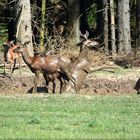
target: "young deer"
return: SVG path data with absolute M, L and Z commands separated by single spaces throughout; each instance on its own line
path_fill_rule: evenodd
M 50 78 L 52 81 L 60 75 L 62 78 L 64 75 L 75 84 L 75 80 L 74 79 L 70 74 L 68 70 L 68 66 L 70 62 L 71 61 L 67 58 L 60 56 L 55 56 L 57 55 L 51 56 L 53 55 L 49 55 L 42 57 L 44 56 L 32 56 L 34 57 L 29 56 L 28 52 L 27 47 L 28 42 L 27 42 L 23 44 L 22 45 L 19 41 L 17 45 L 18 46 L 14 51 L 14 52 L 19 53 L 21 53 L 24 61 L 29 67 L 32 72 L 35 73 L 35 77 L 34 82 L 33 92 L 37 92 L 37 85 L 39 78 L 39 74 L 41 73 L 43 74 L 45 79 L 47 83 L 49 79 L 48 77 L 52 75 L 52 77 Z M 60 82 L 62 81 L 59 82 L 62 84 L 64 84 Z
M 66 87 L 66 81 L 69 81 L 68 77 L 65 75 L 61 73 L 60 75 L 60 73 L 50 74 L 43 73 L 43 76 L 46 82 L 47 90 L 47 94 L 48 92 L 49 83 L 52 82 L 53 86 L 52 91 L 52 93 L 55 93 L 56 85 L 55 80 L 58 79 L 60 83 L 60 89 L 59 93 L 61 94 L 64 90 Z
M 17 46 L 12 42 L 14 41 L 10 41 L 9 43 L 9 41 L 3 45 L 4 47 L 4 61 L 5 59 L 4 66 L 4 75 L 6 75 L 6 64 L 9 63 L 10 63 L 10 77 L 12 77 L 12 75 L 15 69 L 16 65 L 16 63 L 17 59 L 19 63 L 20 75 L 21 73 L 21 69 L 20 56 L 21 56 L 20 53 L 14 53 L 13 51 Z

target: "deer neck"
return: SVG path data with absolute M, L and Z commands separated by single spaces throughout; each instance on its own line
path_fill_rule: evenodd
M 86 47 L 82 49 L 79 54 L 79 58 L 81 58 L 86 59 L 88 54 L 88 47 L 87 49 Z
M 22 52 L 22 56 L 24 61 L 27 65 L 30 65 L 32 62 L 32 58 L 34 57 L 29 56 L 29 54 L 27 49 L 26 46 Z

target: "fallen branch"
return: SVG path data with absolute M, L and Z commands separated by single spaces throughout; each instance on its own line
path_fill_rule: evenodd
M 118 69 L 118 67 L 110 66 L 100 66 L 102 67 L 98 67 L 94 69 L 89 68 L 91 69 L 84 69 L 83 67 L 83 70 L 87 73 L 92 73 L 98 71 L 107 71 L 113 73 L 114 73 L 114 71 L 108 70 L 106 69 Z
M 28 65 L 24 64 L 21 64 L 21 67 L 26 67 Z M 10 64 L 6 64 L 6 68 L 10 68 Z M 4 64 L 0 64 L 0 67 L 5 67 L 5 65 Z M 17 65 L 18 68 L 19 66 L 19 64 L 15 64 Z

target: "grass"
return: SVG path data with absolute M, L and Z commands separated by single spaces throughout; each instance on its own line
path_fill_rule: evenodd
M 25 97 L 16 97 L 0 96 L 0 139 L 115 139 L 129 139 L 140 138 L 140 132 L 139 134 L 140 126 L 140 96 L 94 96 L 60 95 L 46 95 L 34 97 L 34 95 L 28 95 Z
M 140 71 L 140 69 L 135 67 L 131 69 L 129 68 L 130 69 L 125 69 L 121 67 L 117 67 L 119 68 L 113 69 L 112 68 L 112 72 L 106 71 L 99 71 L 92 73 L 91 72 L 91 77 L 94 76 L 99 77 L 97 78 L 101 77 L 99 78 L 103 78 L 112 79 L 110 80 L 115 79 L 113 80 L 120 79 L 126 79 L 124 80 L 133 79 L 138 79 Z M 111 69 L 107 69 L 110 70 L 111 70 Z

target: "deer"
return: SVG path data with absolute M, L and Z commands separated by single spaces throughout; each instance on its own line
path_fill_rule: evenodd
M 97 71 L 103 70 L 107 71 L 108 70 L 104 70 L 109 68 L 116 69 L 117 67 L 106 66 L 102 66 L 94 69 L 91 69 L 92 66 L 88 60 L 88 55 L 90 50 L 94 50 L 97 51 L 98 49 L 99 42 L 94 39 L 88 39 L 89 34 L 88 33 L 87 31 L 85 35 L 81 34 L 81 38 L 82 38 L 80 42 L 75 45 L 78 47 L 80 47 L 79 56 L 74 60 L 73 60 L 69 66 L 69 68 L 70 72 L 75 80 L 75 87 L 77 91 L 78 94 L 79 92 L 84 80 L 85 80 L 87 75 L 90 73 Z M 72 91 L 73 87 L 73 83 L 69 82 L 66 88 L 66 91 Z M 113 71 L 109 71 L 107 72 L 111 72 Z
M 56 85 L 55 80 L 58 79 L 60 83 L 60 91 L 59 92 L 60 94 L 65 90 L 67 82 L 65 81 L 69 81 L 68 77 L 65 75 L 61 73 L 60 75 L 60 73 L 50 74 L 43 73 L 43 76 L 46 82 L 47 92 L 48 94 L 48 90 L 49 84 L 51 81 L 53 85 L 52 92 L 53 93 L 55 93 Z
M 70 79 L 75 86 L 75 80 L 71 75 L 68 70 L 68 65 L 70 64 L 70 60 L 67 58 L 61 56 L 55 55 L 39 56 L 40 55 L 33 56 L 31 57 L 28 52 L 27 47 L 27 43 L 28 45 L 29 41 L 24 43 L 21 43 L 19 40 L 16 45 L 17 45 L 17 48 L 13 51 L 16 53 L 21 53 L 22 57 L 24 61 L 28 66 L 33 73 L 35 73 L 34 84 L 34 86 L 32 92 L 33 93 L 37 92 L 37 85 L 39 78 L 40 73 L 42 73 L 46 81 L 47 84 L 50 79 L 52 80 L 50 81 L 55 81 L 53 80 L 57 78 L 59 79 L 66 77 L 67 77 L 68 82 Z M 62 84 L 64 83 L 60 80 L 60 83 Z M 59 78 L 60 77 L 62 78 Z
M 20 73 L 21 75 L 21 64 L 20 60 L 21 54 L 19 53 L 14 53 L 13 50 L 17 47 L 14 43 L 14 41 L 6 41 L 8 42 L 3 45 L 4 47 L 4 75 L 6 75 L 6 64 L 9 63 L 10 63 L 10 78 L 11 78 L 13 73 L 15 69 L 17 60 L 18 60 L 19 64 Z
M 88 35 L 83 35 L 82 38 L 81 42 L 80 42 L 75 45 L 80 47 L 80 49 L 79 56 L 74 60 L 71 63 L 69 67 L 70 71 L 72 74 L 72 75 L 75 79 L 75 84 L 77 91 L 78 94 L 79 92 L 79 91 L 81 87 L 81 86 L 87 75 L 90 71 L 90 64 L 87 57 L 88 55 L 89 49 L 94 48 L 96 49 L 95 45 L 96 46 L 100 44 L 97 41 L 93 40 L 87 38 Z M 73 89 L 73 83 L 70 82 L 67 86 L 66 89 L 66 91 L 71 91 L 69 90 Z
M 139 78 L 135 85 L 134 89 L 137 91 L 137 94 L 140 94 L 140 78 Z

